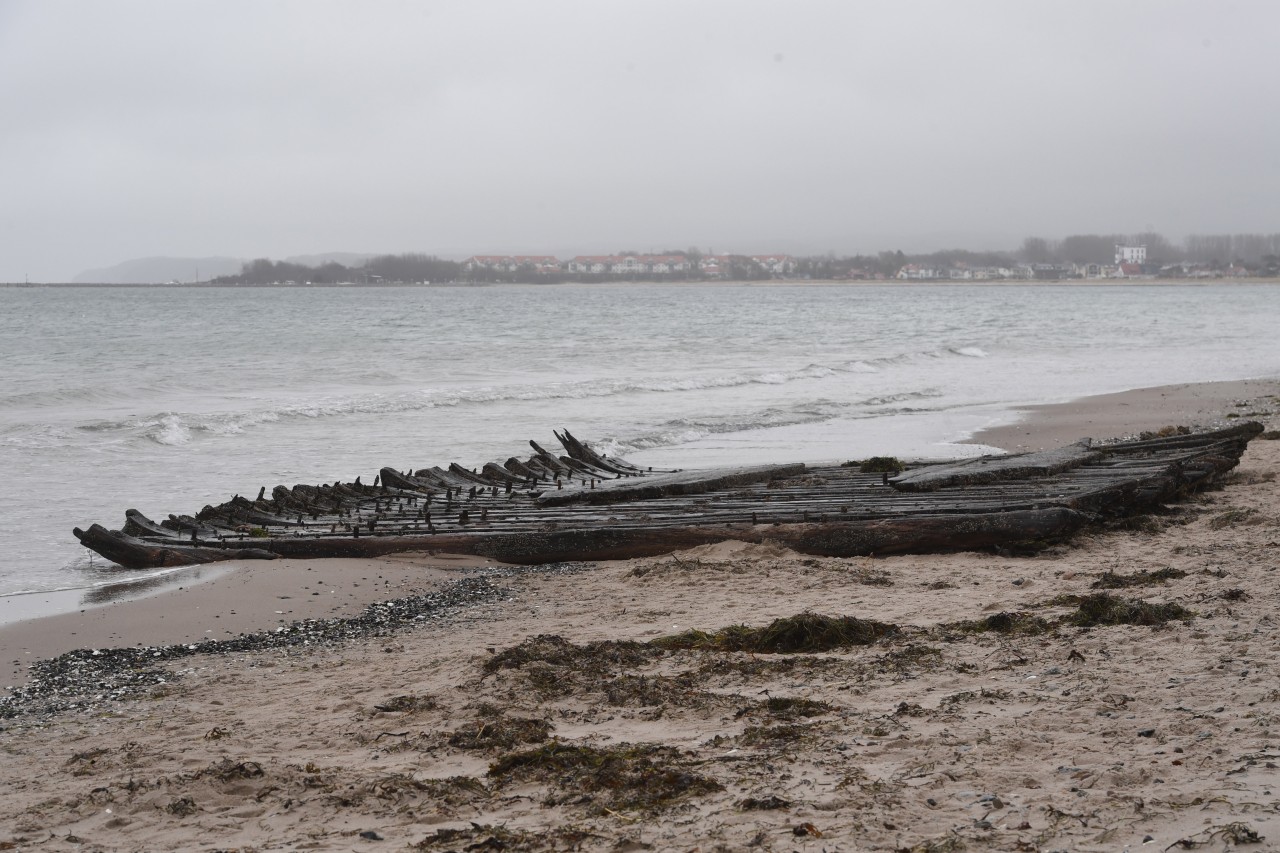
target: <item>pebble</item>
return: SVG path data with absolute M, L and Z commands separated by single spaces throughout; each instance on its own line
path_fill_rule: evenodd
M 94 709 L 107 702 L 123 700 L 181 676 L 165 668 L 163 664 L 198 655 L 227 655 L 304 646 L 337 646 L 348 641 L 385 636 L 428 619 L 445 620 L 472 607 L 511 600 L 512 591 L 499 583 L 502 579 L 528 574 L 572 574 L 595 569 L 592 563 L 557 563 L 540 566 L 489 568 L 455 582 L 436 592 L 371 604 L 357 617 L 301 620 L 266 631 L 226 639 L 152 647 L 81 649 L 30 664 L 28 683 L 14 688 L 8 696 L 0 697 L 0 720 L 26 715 L 50 717 L 62 712 Z

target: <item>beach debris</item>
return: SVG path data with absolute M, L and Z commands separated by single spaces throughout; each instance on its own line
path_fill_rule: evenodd
M 479 707 L 477 717 L 471 725 L 450 733 L 447 743 L 452 747 L 469 750 L 510 749 L 522 744 L 540 743 L 546 741 L 554 727 L 547 720 L 516 717 L 508 717 L 498 708 L 486 704 Z
M 249 761 L 236 761 L 232 758 L 226 757 L 210 765 L 196 775 L 206 775 L 222 782 L 229 782 L 234 780 L 259 778 L 264 776 L 264 770 L 259 762 Z
M 441 828 L 411 846 L 416 850 L 466 850 L 473 851 L 496 850 L 542 851 L 579 850 L 588 840 L 603 838 L 599 834 L 575 825 L 554 826 L 534 832 L 504 826 L 471 822 L 470 826 L 462 828 Z
M 745 811 L 757 811 L 785 809 L 792 807 L 792 802 L 775 795 L 760 798 L 752 797 L 744 798 L 736 803 L 737 807 Z
M 905 470 L 907 466 L 896 457 L 890 456 L 874 456 L 860 462 L 844 462 L 845 467 L 857 467 L 861 473 L 897 473 Z
M 1052 630 L 1053 624 L 1040 617 L 1021 611 L 1002 611 L 978 620 L 968 620 L 945 624 L 941 627 L 945 630 L 963 633 L 981 633 L 990 632 L 1007 635 L 1038 635 Z
M 499 652 L 486 660 L 483 665 L 484 671 L 490 673 L 503 669 L 520 668 L 536 662 L 558 667 L 588 669 L 599 672 L 606 667 L 636 667 L 654 656 L 655 650 L 642 643 L 627 641 L 594 641 L 578 646 L 557 635 L 538 635 L 524 641 L 518 645 Z
M 1246 823 L 1240 822 L 1233 822 L 1225 825 L 1212 827 L 1201 832 L 1178 840 L 1166 847 L 1166 851 L 1176 848 L 1185 849 L 1192 849 L 1205 846 L 1218 839 L 1226 841 L 1233 845 L 1252 844 L 1258 844 L 1265 840 L 1265 836 L 1261 835 Z
M 437 707 L 436 701 L 431 696 L 420 696 L 410 694 L 396 696 L 375 705 L 374 710 L 391 713 L 409 713 L 432 710 Z
M 792 720 L 800 718 L 808 718 L 827 715 L 835 710 L 834 706 L 824 701 L 795 697 L 777 697 L 771 696 L 762 703 L 754 708 L 743 709 L 735 716 L 739 717 L 758 709 L 775 718 L 783 720 Z
M 1113 626 L 1117 625 L 1160 626 L 1172 620 L 1187 621 L 1195 617 L 1195 613 L 1174 602 L 1155 604 L 1137 599 L 1124 599 L 1105 593 L 1098 593 L 1080 598 L 1077 610 L 1063 618 L 1063 623 L 1081 627 Z
M 173 516 L 157 523 L 131 508 L 120 531 L 95 524 L 72 532 L 85 547 L 128 569 L 158 568 L 224 560 L 287 557 L 370 557 L 421 549 L 473 554 L 519 564 L 648 557 L 731 539 L 757 544 L 769 539 L 809 555 L 839 557 L 987 549 L 1002 553 L 1032 551 L 1062 542 L 1088 524 L 1130 517 L 1210 484 L 1236 465 L 1249 441 L 1264 429 L 1252 420 L 1209 433 L 1174 432 L 1105 446 L 1080 442 L 1067 448 L 910 467 L 891 457 L 873 457 L 854 466 L 762 465 L 691 471 L 656 471 L 599 454 L 567 432 L 554 433 L 566 452 L 558 456 L 532 441 L 533 456 L 468 469 L 455 463 L 410 471 L 382 468 L 371 486 L 360 482 L 262 488 L 254 501 L 240 495 L 190 516 Z M 444 508 L 433 516 L 427 509 L 435 497 Z
M 1166 581 L 1180 579 L 1186 577 L 1187 572 L 1170 567 L 1166 567 L 1153 571 L 1141 570 L 1135 573 L 1126 575 L 1113 572 L 1109 570 L 1103 572 L 1099 579 L 1090 585 L 1092 589 L 1117 589 L 1143 586 L 1160 585 Z
M 1212 517 L 1208 522 L 1210 529 L 1219 530 L 1246 524 L 1264 524 L 1268 520 L 1255 509 L 1250 507 L 1233 507 Z
M 744 746 L 771 747 L 777 748 L 803 740 L 811 736 L 815 730 L 813 724 L 786 724 L 770 726 L 747 726 L 737 740 L 739 744 Z
M 788 654 L 818 652 L 861 645 L 869 645 L 898 632 L 897 625 L 845 616 L 831 617 L 806 612 L 775 620 L 763 628 L 753 628 L 743 625 L 730 626 L 711 633 L 693 630 L 652 640 L 649 645 L 664 649 L 701 649 L 705 650 Z
M 657 811 L 681 799 L 724 790 L 721 784 L 692 770 L 692 760 L 672 747 L 652 744 L 621 744 L 606 749 L 556 741 L 537 749 L 506 754 L 492 764 L 487 774 L 501 786 L 527 782 L 541 782 L 560 794 L 559 798 L 548 798 L 547 803 L 588 801 L 595 813 L 617 810 Z
M 197 813 L 198 807 L 195 800 L 189 796 L 183 796 L 170 801 L 165 807 L 165 811 L 172 815 L 180 817 L 185 817 L 193 815 Z

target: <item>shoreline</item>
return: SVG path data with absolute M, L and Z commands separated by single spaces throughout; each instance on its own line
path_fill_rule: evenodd
M 78 283 L 74 282 L 16 283 L 0 283 L 0 288 L 11 289 L 55 288 L 128 288 L 186 290 L 241 289 L 303 290 L 340 288 L 364 290 L 387 289 L 423 289 L 488 287 L 542 287 L 587 286 L 611 287 L 635 285 L 666 287 L 690 287 L 845 286 L 858 287 L 881 286 L 907 287 L 916 286 L 980 286 L 1013 287 L 1074 286 L 1093 287 L 1167 286 L 1208 287 L 1226 285 L 1280 285 L 1280 278 L 1267 277 L 1219 278 L 1144 278 L 1115 279 L 1069 279 L 1047 280 L 1005 279 L 966 280 L 962 279 L 911 280 L 891 279 L 798 279 L 736 280 L 661 280 L 522 282 L 473 282 L 461 281 L 430 283 L 405 282 L 370 285 L 346 283 L 293 285 L 181 283 Z
M 1088 396 L 1070 401 L 1014 407 L 1020 416 L 1008 423 L 983 428 L 966 438 L 963 443 L 993 446 L 1014 453 L 1064 446 L 1083 439 L 1106 440 L 1179 425 L 1209 429 L 1229 424 L 1237 416 L 1243 418 L 1252 410 L 1251 400 L 1280 394 L 1280 378 L 1256 378 L 1202 383 L 1183 383 Z
M 0 843 L 105 850 L 226 848 L 348 850 L 381 840 L 389 848 L 553 850 L 690 849 L 714 840 L 717 849 L 791 849 L 816 839 L 829 849 L 1166 849 L 1280 838 L 1280 815 L 1272 808 L 1280 646 L 1274 538 L 1280 527 L 1280 441 L 1258 439 L 1223 481 L 1160 512 L 1099 527 L 1031 556 L 972 552 L 848 559 L 806 557 L 776 544 L 724 542 L 651 559 L 493 571 L 444 555 L 401 555 L 404 559 L 249 563 L 199 586 L 0 630 L 0 645 L 44 631 L 52 649 L 93 637 L 116 646 L 61 658 L 48 699 L 58 710 L 0 720 L 12 784 L 0 791 Z M 1177 412 L 1211 421 L 1236 413 L 1280 427 L 1280 380 L 1157 388 L 1033 408 L 1001 438 L 1018 446 L 1086 424 L 1102 438 L 1137 431 L 1135 413 L 1161 427 Z M 850 619 L 859 635 L 816 648 L 684 647 L 672 639 L 740 635 L 804 618 Z M 369 603 L 424 593 L 429 601 L 369 609 L 351 632 L 328 623 Z M 210 631 L 233 636 L 232 616 L 260 634 L 212 648 Z
M 13 616 L 0 624 L 0 650 L 6 652 L 0 690 L 24 683 L 28 663 L 80 648 L 183 643 L 269 630 L 295 620 L 354 616 L 372 603 L 434 589 L 475 569 L 503 565 L 483 558 L 425 552 L 411 552 L 368 560 L 350 559 L 235 561 L 188 567 L 141 585 L 155 584 L 158 590 L 99 603 L 71 600 L 82 589 L 30 594 L 32 600 L 46 594 L 66 605 L 61 612 Z M 1231 423 L 1223 418 L 1245 400 L 1280 394 L 1280 379 L 1252 379 L 1222 382 L 1179 384 L 1087 397 L 1067 402 L 1020 407 L 1021 416 L 1009 423 L 982 428 L 956 444 L 990 446 L 1014 453 L 1066 445 L 1085 437 L 1103 440 L 1177 424 L 1209 428 Z M 18 596 L 7 596 L 0 605 L 22 606 Z
M 29 663 L 79 649 L 167 645 L 198 642 L 272 630 L 295 621 L 356 616 L 370 605 L 397 598 L 427 593 L 478 569 L 503 565 L 478 557 L 410 552 L 376 559 L 233 561 L 190 567 L 194 576 L 181 585 L 166 584 L 164 591 L 71 611 L 19 620 L 0 626 L 0 695 L 26 682 Z

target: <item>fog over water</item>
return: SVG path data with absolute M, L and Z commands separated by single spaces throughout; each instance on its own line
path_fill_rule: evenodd
M 1027 234 L 1275 232 L 1280 184 L 1280 76 L 1273 71 L 1280 5 L 1270 2 L 805 2 L 320 2 L 91 2 L 84 0 L 1 0 L 0 10 L 0 281 L 67 281 L 82 270 L 145 255 L 279 257 L 316 252 L 571 253 L 698 247 L 720 251 L 805 253 L 1014 247 Z

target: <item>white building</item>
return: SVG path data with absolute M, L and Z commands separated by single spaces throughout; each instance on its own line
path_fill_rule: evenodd
M 1129 246 L 1115 244 L 1115 265 L 1127 264 L 1125 263 L 1143 265 L 1146 261 L 1146 255 L 1147 249 L 1145 245 Z

